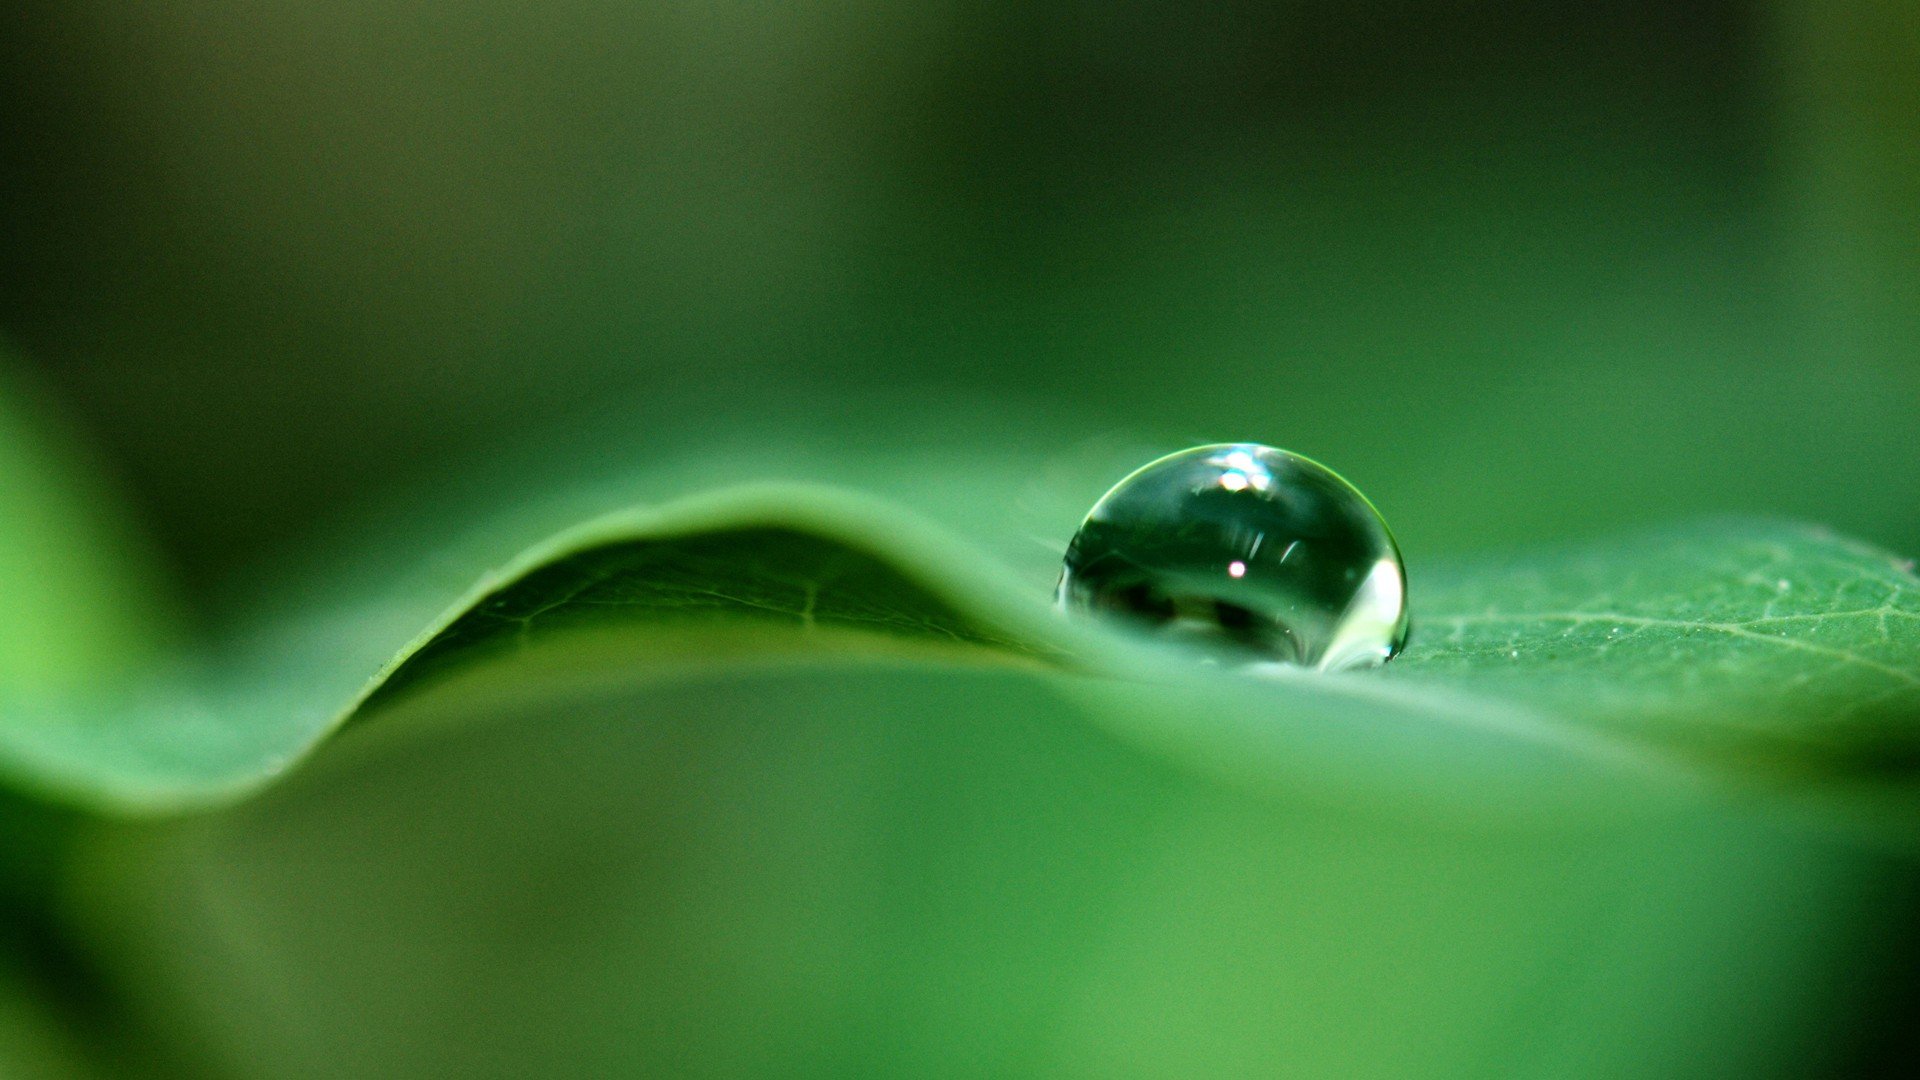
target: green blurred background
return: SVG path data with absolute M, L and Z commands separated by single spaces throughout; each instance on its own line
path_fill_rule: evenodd
M 192 581 L 265 558 L 357 504 L 592 423 L 724 437 L 797 405 L 826 417 L 876 390 L 1031 435 L 1179 444 L 1208 437 L 1270 440 L 1333 462 L 1376 498 L 1414 556 L 1726 509 L 1810 517 L 1911 552 L 1920 546 L 1920 471 L 1911 467 L 1920 374 L 1920 25 L 1911 3 L 1401 2 L 1190 5 L 1141 3 L 551 4 L 25 0 L 8 19 L 0 197 L 0 324 L 111 459 Z
M 786 472 L 859 461 L 890 497 L 923 465 L 981 538 L 1050 522 L 1154 451 L 1223 438 L 1288 445 L 1340 468 L 1384 509 L 1418 574 L 1422 558 L 1720 511 L 1788 514 L 1920 553 L 1920 14 L 1910 2 L 1602 2 L 705 4 L 18 0 L 0 26 L 0 331 L 36 398 L 62 411 L 122 486 L 196 605 L 355 521 L 537 467 L 626 469 L 731 445 L 765 445 Z M 548 701 L 472 689 L 419 699 L 230 813 L 152 824 L 82 825 L 76 908 L 91 959 L 31 957 L 33 992 L 0 991 L 0 1024 L 33 1029 L 42 1008 L 128 1040 L 124 1007 L 208 1075 L 522 1074 L 581 1053 L 587 1069 L 766 1074 L 799 1046 L 816 1075 L 1047 1072 L 1232 1075 L 1283 1043 L 1311 1075 L 1333 1075 L 1354 1049 L 1373 1075 L 1755 1075 L 1913 1060 L 1914 865 L 1715 807 L 1645 825 L 1628 790 L 1617 833 L 1465 827 L 1404 806 L 1248 795 L 1123 745 L 1054 685 L 1015 677 L 826 669 Z M 969 497 L 968 460 L 1030 467 L 1050 509 L 1026 517 Z M 81 565 L 27 584 L 49 595 L 119 590 Z M 443 519 L 422 512 L 413 537 L 430 548 Z M 58 496 L 110 513 L 93 491 Z

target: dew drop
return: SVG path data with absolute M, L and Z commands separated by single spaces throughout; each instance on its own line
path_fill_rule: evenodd
M 1120 481 L 1095 504 L 1068 547 L 1056 599 L 1066 611 L 1097 613 L 1200 646 L 1214 658 L 1249 664 L 1277 662 L 1329 670 L 1379 665 L 1400 651 L 1407 635 L 1406 580 L 1399 551 L 1381 516 L 1359 492 L 1326 467 L 1299 455 L 1255 443 L 1205 445 L 1157 459 Z

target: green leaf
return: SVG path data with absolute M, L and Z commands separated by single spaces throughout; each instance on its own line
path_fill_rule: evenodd
M 1602 726 L 1696 752 L 1764 753 L 1791 764 L 1902 771 L 1911 767 L 1920 748 L 1920 586 L 1913 563 L 1815 527 L 1766 522 L 1718 521 L 1645 533 L 1583 547 L 1473 562 L 1437 570 L 1418 582 L 1419 636 L 1391 675 L 1532 705 L 1570 722 Z
M 62 912 L 124 1012 L 168 1059 L 269 1076 L 598 1073 L 1059 1074 L 1540 1075 L 1785 1075 L 1814 1059 L 1870 980 L 1823 984 L 1826 973 L 1873 971 L 1887 855 L 1914 840 L 1902 748 L 1912 746 L 1917 645 L 1911 610 L 1911 573 L 1884 554 L 1804 527 L 1730 521 L 1476 562 L 1411 567 L 1417 637 L 1383 672 L 1241 678 L 1051 608 L 1045 582 L 887 500 L 816 486 L 762 485 L 600 514 L 617 495 L 565 496 L 438 542 L 427 557 L 349 560 L 236 626 L 204 659 L 93 699 L 31 697 L 0 715 L 0 752 L 16 783 L 121 819 L 77 817 Z M 1631 635 L 1589 615 L 1639 617 Z
M 881 653 L 899 645 L 958 652 L 969 648 L 1064 663 L 1067 655 L 1055 646 L 998 627 L 994 619 L 938 594 L 910 573 L 844 539 L 777 522 L 778 513 L 766 513 L 766 520 L 716 525 L 689 534 L 663 531 L 635 539 L 595 542 L 505 582 L 434 635 L 387 678 L 379 693 L 394 693 L 439 670 L 471 662 L 475 653 L 523 648 L 535 637 L 614 625 L 669 623 L 709 636 L 760 624 L 785 628 L 788 635 L 757 635 L 758 648 L 781 648 L 780 637 L 812 649 L 828 647 L 828 638 L 842 638 L 851 646 Z
M 954 542 L 915 520 L 855 495 L 800 487 L 751 488 L 607 515 L 518 550 L 526 523 L 511 523 L 452 542 L 446 553 L 386 578 L 347 574 L 318 582 L 287 605 L 293 614 L 249 624 L 206 657 L 185 655 L 163 677 L 100 685 L 86 695 L 16 697 L 0 715 L 0 762 L 17 784 L 55 798 L 113 811 L 168 810 L 234 797 L 273 778 L 354 713 L 398 672 L 402 685 L 452 662 L 487 655 L 515 638 L 485 629 L 503 602 L 546 607 L 539 624 L 579 622 L 578 612 L 604 609 L 600 593 L 571 595 L 583 577 L 629 562 L 633 571 L 614 586 L 639 602 L 624 604 L 613 620 L 632 629 L 679 622 L 689 646 L 659 654 L 712 658 L 707 638 L 740 639 L 763 626 L 793 582 L 821 585 L 811 613 L 797 599 L 787 621 L 797 628 L 818 624 L 802 638 L 779 641 L 759 632 L 735 659 L 795 650 L 885 652 L 903 647 L 971 645 L 974 656 L 1044 655 L 1085 636 L 1052 625 L 1051 615 Z M 712 552 L 730 544 L 736 556 L 716 561 Z M 532 574 L 520 591 L 499 592 Z
M 1396 800 L 1414 793 L 1457 809 L 1471 802 L 1441 759 L 1545 806 L 1578 801 L 1582 785 L 1566 783 L 1567 765 L 1739 784 L 1798 776 L 1855 780 L 1902 768 L 1913 747 L 1920 646 L 1911 573 L 1884 554 L 1812 529 L 1726 521 L 1563 552 L 1413 571 L 1416 640 L 1388 672 L 1253 680 L 1225 677 L 1112 630 L 1060 618 L 1037 590 L 938 529 L 885 503 L 832 489 L 764 484 L 601 517 L 517 551 L 526 523 L 478 533 L 386 581 L 339 575 L 295 603 L 301 617 L 248 625 L 213 664 L 160 683 L 131 683 L 106 708 L 59 702 L 0 716 L 0 750 L 18 782 L 78 803 L 120 811 L 167 810 L 231 799 L 274 778 L 352 716 L 470 666 L 502 666 L 499 692 L 531 695 L 582 672 L 750 665 L 804 658 L 922 658 L 1086 673 L 1073 691 L 1127 736 L 1255 785 L 1349 783 Z

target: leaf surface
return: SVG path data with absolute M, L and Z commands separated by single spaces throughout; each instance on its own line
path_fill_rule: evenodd
M 1920 626 L 1912 571 L 1886 554 L 1807 527 L 1724 520 L 1560 551 L 1411 570 L 1417 636 L 1387 671 L 1258 679 L 1231 677 L 1112 629 L 1060 618 L 1043 591 L 892 503 L 816 486 L 759 485 L 608 515 L 523 547 L 509 531 L 449 545 L 450 553 L 371 582 L 347 574 L 310 591 L 296 617 L 247 625 L 216 660 L 88 703 L 49 699 L 0 717 L 0 748 L 18 783 L 82 804 L 123 811 L 164 810 L 230 799 L 269 781 L 352 717 L 471 667 L 502 666 L 498 692 L 531 695 L 592 670 L 634 679 L 695 667 L 871 658 L 1049 669 L 1078 676 L 1073 693 L 1130 738 L 1254 785 L 1346 781 L 1377 792 L 1427 787 L 1443 801 L 1459 774 L 1421 764 L 1448 759 L 1490 782 L 1544 794 L 1563 785 L 1566 761 L 1728 778 L 1898 774 L 1911 754 L 1920 702 Z
M 1584 547 L 1468 563 L 1439 570 L 1421 582 L 1418 639 L 1391 674 L 1424 684 L 1444 684 L 1503 700 L 1527 702 L 1571 722 L 1598 724 L 1696 748 L 1770 746 L 1777 754 L 1830 755 L 1829 764 L 1903 769 L 1911 764 L 1920 713 L 1920 586 L 1912 563 L 1812 526 L 1736 520 L 1657 530 Z

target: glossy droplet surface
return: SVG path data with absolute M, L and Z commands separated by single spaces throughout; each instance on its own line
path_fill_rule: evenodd
M 1406 580 L 1399 550 L 1380 515 L 1360 493 L 1335 473 L 1308 458 L 1257 443 L 1203 445 L 1155 460 L 1119 482 L 1094 506 L 1069 546 L 1056 597 L 1067 611 L 1096 613 L 1200 646 L 1220 660 L 1242 663 L 1277 662 L 1328 670 L 1378 665 L 1395 655 L 1407 633 Z

